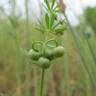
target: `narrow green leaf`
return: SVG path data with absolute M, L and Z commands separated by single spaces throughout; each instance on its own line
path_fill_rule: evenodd
M 35 29 L 40 32 L 44 33 L 44 29 L 41 27 L 36 27 Z
M 48 17 L 48 13 L 46 13 L 45 16 L 45 20 L 47 28 L 49 28 L 50 20 L 49 15 Z
M 65 27 L 63 27 L 55 29 L 55 33 L 58 34 L 63 34 L 66 29 Z
M 52 0 L 52 4 L 51 8 L 53 8 L 56 0 Z
M 18 18 L 13 17 L 9 17 L 10 23 L 11 21 L 12 26 L 17 27 L 18 23 L 16 19 Z
M 53 14 L 50 19 L 50 28 L 52 28 L 54 24 L 56 15 L 54 14 Z
M 50 10 L 50 5 L 48 1 L 49 0 L 44 0 L 45 3 L 48 9 Z
M 57 23 L 53 26 L 53 30 L 54 29 L 60 25 L 59 21 L 58 23 Z

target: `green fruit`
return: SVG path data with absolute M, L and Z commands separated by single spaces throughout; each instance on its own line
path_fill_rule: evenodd
M 44 57 L 40 57 L 38 61 L 39 66 L 42 68 L 46 69 L 50 67 L 50 60 Z
M 28 56 L 33 60 L 38 60 L 40 56 L 40 54 L 32 49 L 30 49 L 28 53 Z
M 46 49 L 45 52 L 45 57 L 49 59 L 49 60 L 53 60 L 54 59 L 53 50 L 49 49 Z
M 54 58 L 55 57 L 62 57 L 64 54 L 65 48 L 61 46 L 59 46 L 53 49 Z

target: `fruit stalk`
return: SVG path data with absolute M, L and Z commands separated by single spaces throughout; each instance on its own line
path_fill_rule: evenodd
M 40 88 L 40 96 L 43 96 L 43 91 L 44 85 L 44 81 L 45 69 L 42 69 L 41 77 Z

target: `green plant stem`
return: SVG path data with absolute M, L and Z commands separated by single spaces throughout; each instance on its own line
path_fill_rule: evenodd
M 26 16 L 26 28 L 27 34 L 26 35 L 28 39 L 27 40 L 27 44 L 28 44 L 32 43 L 30 41 L 30 34 L 29 21 L 29 10 L 28 5 L 29 1 L 28 3 L 29 0 L 25 0 L 25 4 Z
M 65 77 L 65 81 L 66 89 L 67 96 L 72 96 L 71 88 L 69 87 L 71 87 L 70 84 L 70 77 L 69 68 L 69 64 L 68 60 L 69 62 L 68 58 L 68 54 L 66 54 L 65 61 L 66 59 L 65 63 L 65 67 L 64 65 L 65 69 L 65 75 L 64 73 Z
M 91 86 L 90 79 L 88 75 L 86 75 L 86 96 L 92 96 L 91 91 Z
M 27 40 L 26 41 L 28 45 L 27 46 L 28 49 L 30 44 L 31 44 L 30 41 L 30 34 L 29 21 L 29 7 L 28 9 L 29 5 L 28 7 L 29 1 L 30 0 L 25 0 L 25 5 L 26 19 L 26 34 Z M 30 64 L 26 64 L 26 70 L 25 68 L 26 74 L 26 82 L 25 80 L 26 89 L 25 96 L 30 96 L 31 95 L 30 88 L 30 71 L 31 73 L 30 68 Z M 33 78 L 34 78 L 34 77 L 33 76 Z
M 86 39 L 88 45 L 93 58 L 96 65 L 96 57 L 94 53 L 96 52 L 93 52 L 93 50 L 90 43 L 88 39 Z
M 76 34 L 71 26 L 67 17 L 65 13 L 64 16 L 66 20 L 67 24 L 69 28 L 69 31 L 72 33 L 73 37 L 74 40 L 77 48 L 78 52 L 83 64 L 84 69 L 85 67 L 86 72 L 89 76 L 91 81 L 92 81 L 93 85 L 95 84 L 96 87 L 94 76 L 92 76 L 92 72 L 91 71 L 86 63 L 85 59 L 84 59 L 83 55 L 80 50 L 81 50 L 81 48 L 78 43 L 78 41 L 77 34 Z
M 14 28 L 15 34 L 15 38 L 14 39 L 16 46 L 16 54 L 17 52 L 16 59 L 17 63 L 16 64 L 16 73 L 17 85 L 19 88 L 19 92 L 18 96 L 21 96 L 21 90 L 20 86 L 21 82 L 20 73 L 20 69 L 21 57 L 21 53 L 19 44 L 17 36 L 17 30 L 18 29 Z
M 17 34 L 18 28 L 13 26 L 12 24 L 12 27 L 14 31 L 15 37 L 14 36 L 14 41 L 16 45 L 16 54 L 17 52 L 16 57 L 16 62 L 17 60 L 16 65 L 16 70 L 15 68 L 16 72 L 17 86 L 18 88 L 16 89 L 20 89 L 16 91 L 20 91 L 19 92 L 18 96 L 22 96 L 21 91 L 21 84 L 20 71 L 21 55 L 21 50 L 19 45 L 18 36 Z M 11 14 L 14 18 L 15 14 L 16 4 L 16 0 L 12 1 L 14 0 L 10 0 L 12 9 L 12 13 Z M 9 21 L 11 20 L 9 19 L 8 17 Z M 7 15 L 6 14 L 6 16 L 7 16 Z M 10 21 L 10 23 L 11 23 L 11 22 Z
M 40 1 L 41 0 L 38 0 L 38 4 L 40 9 L 40 18 L 42 19 L 43 10 L 42 9 L 42 5 Z
M 43 89 L 44 85 L 44 81 L 45 69 L 42 69 L 41 77 L 40 88 L 40 96 L 43 96 L 43 91 L 44 87 Z

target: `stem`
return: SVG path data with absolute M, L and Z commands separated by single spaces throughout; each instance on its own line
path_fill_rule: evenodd
M 26 32 L 27 30 L 26 34 L 27 40 L 26 39 L 28 46 L 27 44 L 28 47 L 26 48 L 29 48 L 30 42 L 30 34 L 29 21 L 29 7 L 28 9 L 29 6 L 28 5 L 30 0 L 25 0 L 25 5 L 26 19 Z M 30 64 L 27 64 L 25 71 L 26 71 L 26 82 L 25 80 L 26 89 L 25 96 L 30 96 L 31 92 L 30 91 Z M 34 78 L 34 77 L 33 76 L 33 78 Z
M 70 77 L 69 68 L 69 64 L 68 60 L 69 62 L 68 58 L 68 54 L 66 54 L 65 61 L 66 59 L 65 63 L 65 67 L 64 65 L 65 69 L 65 80 L 66 84 L 65 82 L 66 86 L 65 85 L 66 89 L 65 88 L 67 96 L 72 96 L 71 88 L 69 87 L 71 87 L 70 84 Z
M 27 33 L 26 34 L 27 40 L 27 44 L 29 44 L 28 47 L 30 44 L 30 35 L 32 34 L 30 34 L 29 21 L 29 10 L 28 6 L 29 8 L 28 3 L 29 5 L 29 0 L 25 0 L 25 5 L 26 17 L 26 29 Z
M 91 84 L 90 79 L 88 75 L 86 75 L 86 96 L 91 96 Z
M 43 12 L 42 8 L 42 4 L 41 4 L 40 0 L 38 0 L 38 4 L 40 9 L 40 19 L 42 19 Z
M 18 35 L 17 34 L 18 29 L 17 26 L 15 27 L 12 25 L 12 27 L 14 31 L 15 37 L 14 37 L 14 41 L 16 45 L 16 52 L 18 53 L 16 54 L 16 61 L 18 61 L 16 62 L 16 66 L 15 67 L 16 68 L 15 70 L 16 70 L 17 90 L 16 90 L 18 94 L 18 96 L 22 96 L 22 93 L 21 93 L 21 78 L 20 77 L 21 50 L 20 50 L 19 41 L 18 41 Z M 10 0 L 11 3 L 12 11 L 11 14 L 13 17 L 15 17 L 15 9 L 16 9 L 16 0 L 13 1 L 13 0 Z M 7 16 L 7 15 L 6 15 Z M 8 18 L 9 19 L 9 18 Z M 9 21 L 10 21 L 10 20 Z M 10 22 L 11 23 L 11 22 Z
M 17 33 L 17 28 L 15 28 L 13 27 L 15 34 L 14 43 L 15 41 L 16 47 L 16 53 L 17 51 L 16 58 L 16 62 L 17 60 L 16 64 L 15 69 L 16 67 L 15 71 L 16 69 L 16 73 L 17 87 L 18 87 L 17 90 L 18 96 L 22 96 L 21 91 L 21 84 L 20 71 L 21 57 L 21 52 L 18 40 Z
M 95 63 L 96 65 L 96 57 L 92 48 L 90 43 L 88 39 L 86 39 L 87 42 L 91 53 Z
M 40 96 L 43 96 L 43 93 L 44 81 L 45 69 L 42 69 L 41 79 L 40 88 Z

